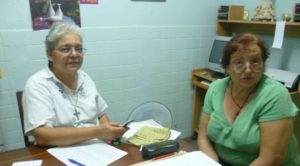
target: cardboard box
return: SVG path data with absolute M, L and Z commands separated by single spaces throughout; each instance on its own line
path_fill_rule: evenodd
M 218 19 L 221 20 L 243 20 L 244 12 L 244 6 L 230 5 L 231 6 L 221 5 L 223 6 L 219 6 L 218 11 Z
M 243 20 L 244 12 L 244 6 L 231 5 L 229 8 L 228 20 Z

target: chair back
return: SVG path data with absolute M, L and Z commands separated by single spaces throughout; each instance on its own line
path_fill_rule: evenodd
M 172 117 L 170 112 L 168 108 L 162 104 L 157 102 L 147 102 L 143 104 L 142 104 L 137 107 L 132 111 L 127 119 L 129 120 L 133 120 L 137 122 L 151 119 L 158 123 L 162 126 L 167 128 L 171 128 L 172 126 Z
M 299 112 L 295 119 L 294 126 L 294 130 L 295 134 L 298 144 L 298 152 L 300 152 L 300 114 Z
M 297 116 L 295 118 L 294 125 L 294 129 L 295 135 L 297 139 L 298 145 L 298 152 L 300 152 L 300 112 L 298 112 Z M 291 97 L 296 106 L 300 109 L 300 94 L 298 93 L 293 93 L 292 92 Z
M 27 146 L 31 145 L 30 140 L 29 142 L 29 138 L 26 134 L 25 136 L 24 123 L 23 108 L 22 103 L 23 91 L 17 91 L 16 94 L 18 107 L 19 109 L 19 113 L 21 121 L 22 130 L 23 132 L 23 136 L 25 144 L 25 146 Z

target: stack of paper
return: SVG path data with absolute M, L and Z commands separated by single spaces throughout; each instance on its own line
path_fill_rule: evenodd
M 118 149 L 104 142 L 99 140 L 94 139 L 88 141 L 81 144 L 76 145 L 67 147 L 57 147 L 46 150 L 52 155 L 67 165 L 78 165 L 93 166 L 95 165 L 100 166 L 104 166 L 109 164 L 113 162 L 126 155 L 128 153 L 126 152 Z

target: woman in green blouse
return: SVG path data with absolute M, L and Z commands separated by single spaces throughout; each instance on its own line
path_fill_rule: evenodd
M 299 109 L 294 105 L 286 88 L 280 83 L 264 75 L 265 63 L 268 56 L 268 49 L 264 42 L 254 34 L 246 33 L 236 35 L 227 44 L 224 48 L 224 54 L 222 60 L 222 64 L 228 77 L 214 81 L 210 86 L 206 94 L 203 109 L 199 131 L 198 142 L 199 149 L 215 160 L 219 162 L 223 165 L 242 166 L 275 166 L 279 165 L 288 166 L 300 166 L 300 156 L 297 150 L 297 142 L 293 130 L 293 121 Z

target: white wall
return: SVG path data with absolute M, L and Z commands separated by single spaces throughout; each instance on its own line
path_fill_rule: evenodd
M 121 0 L 101 0 L 99 5 L 80 5 L 82 29 L 84 37 L 84 44 L 88 51 L 84 62 L 83 69 L 90 74 L 95 81 L 99 91 L 108 103 L 109 107 L 108 114 L 111 120 L 118 122 L 125 121 L 131 110 L 142 103 L 149 101 L 157 101 L 162 103 L 170 109 L 174 120 L 173 128 L 181 131 L 183 137 L 190 136 L 192 132 L 193 91 L 190 79 L 192 69 L 205 66 L 208 50 L 208 44 L 215 32 L 216 11 L 219 1 L 215 0 L 207 1 L 191 0 L 187 1 L 179 0 L 166 0 L 166 2 L 156 2 Z M 9 1 L 1 1 L 0 10 L 0 68 L 4 70 L 5 77 L 0 80 L 0 126 L 2 130 L 6 151 L 24 146 L 15 93 L 18 90 L 22 90 L 27 78 L 35 72 L 46 66 L 47 62 L 43 43 L 47 30 L 32 31 L 28 0 L 13 0 Z

